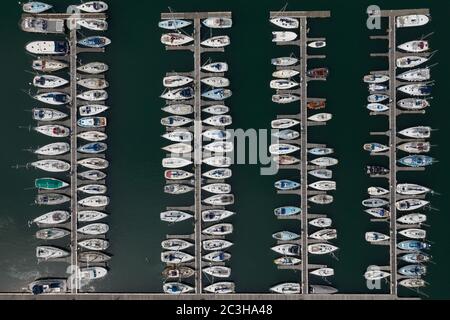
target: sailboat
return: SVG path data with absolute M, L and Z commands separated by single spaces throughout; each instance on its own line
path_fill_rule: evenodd
M 217 29 L 224 29 L 231 28 L 233 23 L 231 18 L 219 17 L 209 17 L 211 18 L 204 19 L 202 22 L 203 25 L 210 28 Z
M 399 16 L 396 20 L 397 28 L 414 27 L 423 26 L 427 24 L 430 20 L 429 16 L 420 14 L 415 14 L 411 15 Z
M 429 42 L 425 40 L 413 40 L 415 41 L 410 41 L 402 44 L 398 46 L 399 49 L 404 51 L 407 52 L 414 53 L 418 53 L 425 52 L 429 50 Z
M 88 1 L 90 2 L 86 2 L 76 7 L 79 9 L 79 10 L 90 13 L 99 13 L 104 12 L 108 10 L 108 4 L 102 1 Z
M 53 143 L 39 148 L 34 151 L 35 154 L 40 155 L 53 156 L 62 155 L 68 153 L 70 150 L 70 145 L 67 143 Z
M 173 30 L 182 29 L 188 26 L 192 25 L 192 22 L 187 20 L 175 19 L 167 19 L 169 20 L 164 20 L 159 22 L 158 25 L 160 28 L 168 30 Z
M 163 34 L 161 37 L 161 43 L 168 46 L 182 46 L 194 41 L 194 39 L 190 36 L 179 33 L 166 33 L 168 34 Z
M 271 19 L 270 20 L 271 23 L 281 28 L 286 29 L 298 29 L 299 27 L 299 20 L 294 18 L 284 16 L 282 17 L 278 17 Z
M 201 43 L 202 46 L 214 48 L 221 48 L 230 45 L 231 41 L 229 37 L 227 36 L 221 35 L 223 36 L 216 36 L 208 39 L 202 42 Z
M 42 2 L 32 1 L 28 2 L 27 2 L 22 5 L 22 9 L 25 13 L 36 14 L 42 13 L 49 10 L 53 8 L 53 6 Z

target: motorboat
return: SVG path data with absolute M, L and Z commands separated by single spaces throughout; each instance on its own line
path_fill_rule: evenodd
M 169 239 L 171 240 L 166 240 L 161 243 L 161 247 L 165 250 L 172 251 L 181 251 L 185 250 L 194 246 L 194 244 L 190 242 L 180 239 Z
M 282 231 L 272 235 L 273 238 L 278 241 L 291 241 L 296 240 L 300 238 L 300 235 L 289 231 Z
M 232 174 L 232 171 L 229 169 L 224 168 L 220 168 L 218 169 L 214 169 L 203 173 L 203 177 L 210 179 L 217 180 L 222 180 L 226 179 L 231 178 Z
M 171 169 L 177 169 L 185 167 L 191 165 L 193 162 L 190 160 L 182 158 L 166 158 L 162 160 L 162 165 L 164 168 Z
M 317 244 L 313 244 L 308 246 L 308 252 L 313 255 L 323 255 L 330 254 L 338 250 L 339 248 L 335 246 L 329 244 L 323 243 L 319 243 Z
M 326 157 L 320 157 L 322 158 L 318 158 L 311 161 L 311 164 L 321 167 L 328 167 L 337 165 L 339 163 L 337 159 Z
M 284 191 L 293 190 L 300 188 L 301 185 L 297 182 L 289 180 L 280 180 L 275 183 L 275 187 L 276 189 Z
M 334 198 L 333 196 L 324 194 L 325 195 L 317 195 L 309 198 L 308 201 L 318 205 L 326 205 L 330 204 L 334 202 Z
M 373 112 L 384 112 L 389 110 L 389 107 L 386 105 L 379 103 L 371 103 L 367 105 L 367 109 Z
M 64 258 L 69 256 L 70 254 L 68 251 L 54 247 L 48 246 L 40 246 L 36 248 L 36 257 L 39 259 L 46 260 L 59 259 Z
M 232 135 L 231 132 L 225 131 L 227 130 L 213 129 L 209 129 L 211 130 L 207 130 L 202 134 L 206 139 L 213 140 L 228 140 L 230 139 Z
M 308 174 L 314 177 L 321 179 L 330 179 L 333 177 L 333 173 L 331 170 L 327 169 L 318 169 L 310 171 L 309 170 Z
M 88 171 L 79 173 L 79 177 L 86 180 L 95 181 L 99 181 L 104 179 L 108 176 L 106 174 L 98 170 L 90 170 Z
M 399 231 L 399 234 L 407 238 L 412 239 L 418 240 L 425 239 L 427 235 L 427 232 L 424 230 L 420 229 L 416 229 L 412 228 L 414 229 L 407 229 Z
M 428 193 L 432 192 L 432 190 L 426 187 L 421 186 L 416 184 L 411 184 L 407 183 L 405 184 L 398 184 L 396 189 L 398 194 L 405 195 L 424 195 Z
M 40 190 L 60 190 L 68 187 L 70 185 L 69 184 L 63 181 L 57 179 L 51 178 L 40 178 L 35 180 L 35 187 Z
M 381 187 L 369 187 L 368 190 L 368 194 L 371 196 L 375 197 L 387 195 L 389 192 L 390 191 L 386 189 Z
M 168 100 L 188 100 L 193 98 L 195 93 L 194 94 L 194 89 L 191 87 L 184 87 L 176 89 L 170 90 L 169 90 L 163 94 L 162 93 L 161 98 Z
M 109 107 L 104 105 L 84 105 L 79 108 L 80 115 L 83 116 L 94 116 L 102 113 L 109 109 Z
M 400 281 L 399 284 L 401 286 L 412 289 L 418 289 L 426 286 L 426 284 L 425 280 L 416 278 L 412 278 L 410 279 L 405 279 Z
M 308 120 L 314 122 L 326 122 L 330 121 L 333 117 L 332 114 L 328 113 L 319 113 L 309 117 Z
M 369 198 L 371 199 L 364 200 L 362 203 L 363 206 L 367 208 L 376 208 L 383 207 L 389 205 L 389 203 L 387 200 L 376 198 Z
M 188 172 L 183 170 L 166 170 L 164 174 L 164 177 L 168 180 L 185 180 L 193 177 L 194 176 L 193 173 Z
M 90 1 L 88 2 L 83 3 L 80 5 L 76 7 L 81 11 L 89 13 L 99 13 L 104 12 L 108 10 L 108 4 L 102 1 Z
M 368 270 L 364 275 L 365 280 L 374 281 L 385 279 L 391 276 L 392 275 L 388 272 L 380 270 Z
M 405 137 L 415 139 L 427 139 L 431 137 L 431 133 L 432 129 L 429 127 L 420 126 L 418 127 L 414 127 L 403 130 L 399 132 L 399 134 Z
M 216 48 L 221 48 L 230 45 L 231 41 L 229 37 L 225 35 L 221 35 L 223 36 L 218 36 L 212 37 L 202 42 L 201 41 L 201 45 L 205 47 Z
M 275 216 L 280 217 L 284 217 L 293 216 L 297 215 L 301 213 L 301 209 L 297 207 L 287 206 L 283 207 L 281 207 L 274 210 L 274 212 Z
M 59 142 L 61 143 L 53 143 L 39 148 L 34 151 L 35 154 L 40 155 L 53 156 L 62 155 L 68 153 L 70 150 L 70 145 L 67 143 Z
M 78 242 L 78 245 L 82 248 L 92 251 L 104 251 L 108 249 L 110 244 L 109 245 L 109 241 L 102 239 L 87 239 L 89 240 L 85 240 Z
M 299 27 L 299 20 L 295 18 L 288 17 L 282 16 L 284 17 L 278 17 L 271 19 L 270 20 L 271 23 L 281 28 L 286 29 L 298 29 Z
M 385 152 L 389 150 L 389 147 L 385 145 L 379 144 L 381 143 L 368 143 L 370 144 L 365 144 L 363 148 L 364 148 L 365 151 L 368 151 L 374 153 L 381 153 Z
M 400 257 L 400 260 L 404 261 L 408 263 L 417 264 L 422 264 L 430 261 L 432 257 L 427 254 L 419 252 L 414 252 L 416 253 L 409 253 L 404 255 Z
M 40 75 L 34 77 L 32 82 L 35 87 L 47 89 L 52 89 L 60 87 L 67 85 L 69 81 L 60 77 L 51 75 Z
M 419 96 L 419 97 L 423 96 L 427 96 L 431 95 L 432 87 L 428 85 L 424 84 L 410 84 L 412 85 L 407 85 L 399 87 L 398 89 L 399 91 L 412 96 Z
M 280 119 L 272 121 L 271 126 L 274 129 L 289 129 L 301 123 L 297 120 L 293 119 Z
M 363 79 L 364 82 L 367 83 L 374 84 L 378 84 L 386 82 L 390 80 L 389 76 L 388 76 L 384 74 L 373 74 L 369 75 L 366 75 Z
M 427 24 L 430 20 L 429 16 L 420 14 L 412 14 L 414 15 L 409 15 L 401 16 L 397 17 L 396 20 L 397 28 L 414 27 L 423 26 Z
M 33 70 L 34 70 L 47 73 L 48 72 L 55 72 L 64 69 L 68 67 L 68 64 L 64 62 L 56 60 L 40 58 L 39 59 L 33 60 L 32 65 Z
M 109 166 L 109 161 L 105 159 L 101 158 L 84 158 L 86 159 L 79 160 L 78 163 L 79 165 L 92 170 L 103 170 L 108 168 Z
M 281 155 L 279 156 L 274 156 L 273 159 L 274 162 L 280 165 L 291 165 L 298 164 L 300 161 L 301 160 L 297 158 L 289 155 Z
M 234 149 L 234 144 L 231 142 L 220 141 L 216 141 L 206 145 L 204 148 L 206 151 L 218 153 L 228 153 L 233 151 Z
M 323 241 L 327 241 L 335 239 L 337 239 L 337 230 L 335 229 L 322 229 L 310 235 L 309 237 L 312 239 Z
M 192 21 L 177 19 L 167 19 L 169 20 L 164 20 L 159 22 L 158 25 L 160 28 L 168 30 L 173 30 L 182 29 L 188 26 L 192 25 Z
M 329 218 L 319 218 L 312 220 L 308 223 L 312 226 L 319 228 L 327 228 L 331 226 L 332 224 L 332 220 Z
M 86 118 L 82 118 L 77 121 L 77 125 L 82 128 L 91 129 L 103 128 L 107 126 L 107 118 L 105 117 L 84 117 Z
M 111 44 L 111 40 L 109 38 L 102 36 L 91 36 L 78 41 L 78 45 L 79 44 L 86 47 L 95 48 L 103 48 Z
M 29 53 L 37 55 L 66 55 L 69 51 L 69 44 L 65 41 L 35 41 L 27 44 L 25 48 Z
M 202 93 L 202 97 L 205 98 L 216 101 L 221 101 L 230 98 L 232 95 L 232 91 L 228 89 L 218 88 L 219 89 L 215 89 Z
M 163 285 L 163 289 L 164 293 L 172 295 L 175 295 L 186 294 L 194 291 L 194 288 L 188 285 L 180 283 L 166 283 Z
M 399 49 L 406 52 L 414 53 L 418 53 L 425 52 L 429 50 L 429 42 L 425 40 L 413 40 L 415 41 L 410 41 L 402 44 L 398 46 Z
M 187 85 L 193 82 L 193 78 L 185 76 L 178 75 L 174 75 L 172 76 L 168 76 L 163 79 L 163 83 L 164 87 L 169 88 L 173 88 L 182 87 Z
M 94 74 L 94 75 L 103 73 L 109 70 L 109 66 L 107 64 L 100 62 L 93 62 L 81 66 L 77 68 L 78 71 L 89 74 Z
M 419 225 L 426 222 L 427 220 L 427 216 L 424 214 L 417 213 L 413 213 L 401 217 L 397 219 L 397 222 L 401 224 L 415 225 Z
M 78 81 L 77 82 L 78 85 L 91 90 L 101 90 L 105 89 L 109 87 L 109 83 L 106 80 L 98 78 L 85 78 Z
M 87 184 L 89 185 L 84 185 L 78 188 L 78 191 L 89 195 L 103 195 L 107 193 L 107 188 L 105 185 L 95 184 Z
M 39 121 L 46 122 L 56 121 L 64 119 L 68 117 L 68 114 L 67 114 L 63 112 L 52 109 L 46 108 L 34 108 L 32 111 L 33 116 L 33 120 Z
M 330 268 L 321 268 L 310 272 L 311 275 L 313 275 L 324 278 L 334 276 L 335 272 L 334 273 L 334 269 Z
M 222 29 L 231 28 L 233 23 L 231 18 L 219 17 L 209 17 L 211 18 L 204 19 L 202 22 L 203 25 L 209 28 L 218 29 Z
M 420 82 L 430 80 L 431 76 L 431 73 L 430 68 L 420 68 L 422 69 L 418 69 L 410 70 L 398 75 L 397 78 L 400 80 L 412 82 Z
M 301 263 L 301 259 L 300 259 L 296 257 L 281 257 L 274 260 L 274 264 L 278 266 L 293 266 L 297 265 Z
M 212 239 L 214 240 L 207 240 L 203 241 L 202 246 L 203 244 L 203 249 L 206 251 L 213 251 L 224 250 L 233 246 L 233 243 L 229 241 L 217 239 Z
M 299 138 L 300 137 L 300 133 L 297 131 L 289 129 L 285 130 L 284 130 L 273 133 L 272 136 L 273 136 L 281 140 L 294 140 Z
M 218 282 L 220 283 L 215 283 L 211 285 L 204 288 L 204 291 L 208 293 L 215 294 L 230 294 L 235 292 L 235 284 L 232 282 Z
M 108 28 L 108 22 L 104 19 L 94 19 L 86 18 L 88 19 L 83 19 L 77 20 L 77 24 L 82 27 L 90 30 L 97 31 L 106 31 Z
M 420 277 L 426 274 L 427 273 L 427 269 L 426 266 L 422 265 L 409 265 L 399 269 L 399 274 L 409 277 Z
M 89 101 L 95 101 L 93 102 L 100 101 L 104 101 L 108 99 L 108 95 L 107 91 L 103 90 L 89 90 L 77 95 L 77 98 L 82 100 Z
M 207 223 L 210 222 L 217 222 L 222 221 L 236 214 L 233 212 L 225 210 L 207 210 L 202 212 L 202 220 Z
M 317 181 L 319 182 L 315 182 L 309 185 L 310 188 L 321 191 L 331 191 L 336 190 L 336 182 L 332 181 Z
M 57 106 L 66 104 L 70 102 L 71 98 L 68 94 L 59 92 L 52 92 L 48 93 L 38 94 L 34 96 L 34 99 L 46 104 L 53 105 Z
M 33 220 L 33 223 L 40 225 L 56 225 L 63 224 L 70 220 L 71 216 L 69 212 L 65 211 L 54 211 L 43 215 Z
M 78 150 L 80 153 L 91 154 L 98 154 L 103 153 L 108 149 L 107 144 L 100 142 L 93 142 L 95 143 L 90 143 L 86 145 L 84 145 L 78 148 Z
M 213 184 L 209 184 L 202 187 L 202 190 L 214 194 L 228 194 L 230 193 L 232 188 L 230 184 L 222 183 L 217 183 Z
M 289 295 L 292 294 L 300 294 L 301 290 L 300 284 L 298 283 L 284 283 L 282 284 L 281 284 L 271 288 L 270 291 L 279 294 Z
M 224 105 L 212 105 L 214 106 L 209 106 L 203 109 L 202 108 L 202 112 L 208 113 L 214 115 L 223 115 L 229 112 L 230 110 L 230 108 Z
M 192 187 L 187 185 L 175 184 L 169 184 L 164 187 L 164 192 L 168 194 L 177 195 L 185 194 L 193 191 L 195 189 Z
M 218 168 L 227 168 L 231 166 L 232 164 L 232 159 L 229 157 L 220 156 L 217 156 L 213 157 L 207 158 L 203 160 L 203 163 L 210 166 Z
M 368 100 L 369 103 L 380 103 L 385 101 L 391 98 L 390 97 L 390 96 L 386 94 L 372 94 L 370 95 L 369 95 L 367 100 Z
M 34 295 L 50 295 L 65 294 L 68 288 L 66 279 L 45 279 L 41 280 L 38 280 L 32 283 L 28 286 L 28 290 Z
M 299 256 L 301 252 L 301 248 L 299 245 L 293 244 L 282 244 L 284 245 L 279 245 L 275 247 L 272 248 L 273 251 L 284 256 Z
M 208 198 L 204 200 L 204 203 L 214 206 L 222 206 L 233 205 L 234 203 L 234 195 L 230 194 L 219 194 L 221 195 L 216 195 Z
M 298 38 L 296 37 L 298 36 L 297 33 L 289 31 L 276 31 L 272 32 L 273 37 L 272 42 L 288 42 L 293 41 Z
M 337 293 L 339 291 L 335 288 L 330 286 L 318 285 L 311 285 L 309 288 L 309 293 L 312 294 L 317 294 L 328 295 Z
M 214 262 L 218 263 L 227 261 L 231 259 L 231 254 L 228 253 L 223 251 L 216 251 L 211 253 L 210 253 L 203 256 L 203 260 L 209 261 L 210 262 Z
M 275 58 L 271 60 L 271 64 L 275 66 L 285 67 L 287 66 L 291 66 L 297 64 L 299 60 L 297 58 L 293 57 L 278 57 L 280 58 Z
M 283 104 L 287 104 L 295 102 L 300 100 L 300 96 L 299 96 L 295 94 L 276 94 L 272 96 L 272 100 L 274 103 Z
M 214 63 L 207 64 L 203 66 L 202 67 L 203 70 L 208 72 L 217 73 L 222 73 L 227 72 L 229 68 L 227 63 L 225 62 L 212 62 Z
M 42 2 L 32 1 L 28 1 L 30 2 L 27 2 L 22 5 L 22 9 L 25 13 L 36 14 L 42 13 L 49 10 L 53 8 L 53 6 Z
M 192 142 L 193 138 L 193 134 L 191 132 L 182 130 L 176 130 L 169 133 L 163 135 L 162 137 L 170 141 L 179 143 L 186 142 L 184 143 L 191 142 Z
M 161 119 L 161 123 L 163 126 L 172 127 L 179 127 L 184 126 L 193 122 L 193 119 L 185 117 L 179 116 L 171 116 Z
M 106 268 L 100 267 L 86 267 L 88 268 L 84 268 L 80 269 L 80 271 L 78 275 L 80 280 L 88 281 L 92 281 L 97 280 L 104 278 L 108 274 L 108 270 Z
M 383 208 L 368 208 L 370 209 L 366 209 L 365 212 L 376 218 L 382 219 L 386 219 L 390 217 L 390 212 L 387 210 Z
M 310 110 L 317 110 L 324 109 L 326 106 L 326 101 L 320 100 L 312 100 L 307 102 L 307 108 Z
M 413 155 L 405 157 L 397 161 L 401 164 L 405 166 L 417 168 L 420 167 L 424 167 L 429 166 L 435 163 L 437 161 L 436 160 L 428 156 L 422 155 Z
M 64 203 L 70 202 L 70 198 L 68 196 L 60 194 L 41 194 L 36 197 L 35 202 L 36 205 L 52 206 L 56 206 L 66 204 Z
M 287 144 L 274 144 L 269 147 L 269 152 L 273 155 L 287 155 L 296 152 L 300 150 L 300 148 L 296 146 Z
M 168 267 L 162 272 L 163 278 L 168 279 L 187 279 L 192 277 L 195 275 L 195 271 L 192 269 L 188 267 L 182 267 L 184 266 L 177 267 L 173 266 L 175 267 Z
M 97 223 L 95 224 L 91 224 L 84 227 L 78 229 L 77 232 L 81 234 L 92 236 L 104 235 L 105 234 L 109 231 L 109 227 L 107 224 Z
M 281 69 L 283 70 L 278 70 L 273 73 L 272 75 L 274 78 L 283 79 L 289 79 L 294 77 L 300 74 L 299 71 L 294 70 L 290 69 Z
M 412 154 L 416 154 L 427 153 L 431 151 L 431 144 L 428 142 L 409 142 L 402 144 L 397 147 L 399 150 Z
M 160 217 L 163 222 L 173 223 L 182 222 L 190 219 L 193 218 L 193 215 L 185 212 L 179 211 L 167 211 L 161 213 Z
M 388 175 L 390 171 L 389 169 L 379 166 L 367 166 L 367 174 L 368 174 L 372 176 L 379 176 Z
M 300 85 L 296 82 L 291 80 L 285 79 L 278 79 L 276 80 L 272 80 L 270 83 L 270 88 L 280 90 L 285 90 L 294 88 Z
M 181 143 L 176 143 L 163 148 L 162 147 L 163 150 L 173 154 L 185 154 L 190 153 L 193 151 L 193 147 L 189 144 Z
M 307 76 L 312 79 L 325 79 L 328 77 L 329 73 L 329 69 L 327 68 L 316 68 L 307 71 Z
M 98 211 L 88 211 L 84 210 L 78 212 L 78 221 L 81 222 L 95 222 L 104 219 L 109 216 L 106 213 Z
M 421 65 L 429 60 L 427 57 L 413 56 L 404 56 L 406 57 L 401 57 L 396 60 L 396 64 L 398 68 L 412 68 L 417 67 Z
M 397 244 L 397 247 L 401 250 L 419 252 L 417 251 L 429 249 L 431 248 L 431 245 L 427 243 L 418 241 L 416 240 L 406 240 L 408 241 L 404 241 Z
M 69 163 L 59 160 L 55 160 L 50 159 L 46 160 L 42 160 L 31 163 L 31 166 L 37 169 L 53 173 L 61 173 L 70 171 L 71 167 Z
M 233 225 L 229 223 L 221 223 L 223 224 L 218 224 L 208 228 L 205 229 L 201 232 L 205 235 L 212 236 L 224 236 L 229 235 L 233 233 Z
M 313 41 L 308 43 L 308 47 L 316 49 L 318 48 L 322 48 L 326 47 L 327 44 L 326 41 L 319 40 L 317 41 Z
M 53 240 L 58 240 L 66 237 L 71 234 L 70 231 L 64 229 L 54 228 L 49 228 L 47 229 L 42 229 L 37 231 L 35 235 L 36 239 L 48 241 Z
M 231 277 L 231 268 L 222 266 L 211 266 L 213 267 L 208 267 L 203 269 L 203 271 L 205 274 L 214 278 L 227 278 Z
M 88 251 L 90 252 L 82 252 L 78 254 L 78 258 L 79 262 L 89 264 L 98 264 L 105 263 L 111 260 L 111 256 L 108 255 L 104 253 L 100 252 Z
M 365 234 L 365 238 L 367 242 L 374 243 L 378 243 L 387 241 L 391 238 L 390 237 L 384 234 L 377 232 L 368 232 Z
M 101 208 L 109 205 L 110 200 L 109 199 L 107 196 L 93 196 L 81 200 L 79 201 L 79 205 L 84 207 Z
M 308 153 L 317 156 L 323 156 L 330 155 L 334 153 L 334 149 L 330 148 L 319 147 L 317 148 L 313 148 L 308 150 Z

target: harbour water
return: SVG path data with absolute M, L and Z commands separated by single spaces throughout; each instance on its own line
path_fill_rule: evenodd
M 162 284 L 161 242 L 167 234 L 186 233 L 193 229 L 190 225 L 168 226 L 159 221 L 159 214 L 166 206 L 187 205 L 188 198 L 174 198 L 163 193 L 162 147 L 165 143 L 160 137 L 164 130 L 159 124 L 163 101 L 158 97 L 162 91 L 162 77 L 168 70 L 190 71 L 193 59 L 190 53 L 167 53 L 159 41 L 161 32 L 157 27 L 160 12 L 167 11 L 167 5 L 174 11 L 233 11 L 234 25 L 230 33 L 232 44 L 226 52 L 234 94 L 229 101 L 234 122 L 233 128 L 253 129 L 267 129 L 278 113 L 290 113 L 294 107 L 280 108 L 271 102 L 271 91 L 268 86 L 271 76 L 270 58 L 283 52 L 271 43 L 271 26 L 268 21 L 269 11 L 281 9 L 285 1 L 260 0 L 257 6 L 252 3 L 227 3 L 222 0 L 165 1 L 159 0 L 141 2 L 139 10 L 123 1 L 109 1 L 110 30 L 107 35 L 114 41 L 102 59 L 112 67 L 107 76 L 110 82 L 109 141 L 108 157 L 111 161 L 108 183 L 112 201 L 109 221 L 112 259 L 109 276 L 94 285 L 97 292 L 161 292 Z M 311 28 L 316 36 L 327 36 L 326 60 L 322 62 L 331 69 L 328 82 L 310 86 L 310 94 L 325 96 L 328 101 L 328 110 L 335 116 L 328 126 L 310 130 L 310 141 L 326 144 L 336 149 L 340 164 L 334 171 L 339 190 L 334 193 L 335 203 L 326 209 L 338 230 L 338 260 L 324 258 L 337 274 L 332 282 L 342 293 L 387 293 L 387 285 L 375 291 L 368 290 L 363 274 L 369 264 L 383 265 L 389 263 L 388 247 L 372 247 L 364 241 L 364 232 L 384 230 L 385 226 L 372 224 L 360 205 L 372 181 L 365 175 L 365 165 L 385 161 L 371 158 L 362 149 L 363 144 L 373 140 L 368 131 L 383 131 L 387 129 L 386 119 L 369 117 L 364 105 L 367 91 L 361 80 L 368 71 L 386 67 L 383 60 L 369 58 L 369 53 L 386 51 L 386 43 L 369 41 L 370 32 L 366 27 L 366 8 L 374 2 L 362 0 L 343 2 L 316 0 L 289 3 L 288 10 L 331 10 L 333 18 L 312 22 Z M 14 170 L 12 166 L 32 161 L 34 156 L 21 150 L 45 144 L 48 140 L 18 127 L 32 124 L 30 111 L 35 102 L 19 89 L 28 90 L 30 57 L 22 49 L 27 41 L 50 37 L 24 34 L 17 26 L 21 11 L 16 1 L 7 0 L 1 13 L 0 37 L 7 46 L 0 52 L 3 69 L 1 85 L 3 122 L 0 128 L 0 138 L 3 150 L 0 154 L 0 172 L 4 182 L 0 186 L 0 292 L 18 292 L 37 277 L 64 276 L 66 264 L 37 264 L 34 250 L 38 243 L 33 236 L 36 230 L 28 227 L 28 221 L 41 214 L 44 209 L 31 206 L 36 192 L 31 189 L 34 179 L 42 175 L 33 170 Z M 447 249 L 450 244 L 447 229 L 450 223 L 446 198 L 447 160 L 450 154 L 446 149 L 446 119 L 449 115 L 445 92 L 450 65 L 447 59 L 450 49 L 446 29 L 450 4 L 435 0 L 429 1 L 404 0 L 392 2 L 383 0 L 376 3 L 383 9 L 426 7 L 431 8 L 432 22 L 428 27 L 403 33 L 414 36 L 435 31 L 430 44 L 439 51 L 433 61 L 440 63 L 431 70 L 434 81 L 432 106 L 426 116 L 404 116 L 399 119 L 399 127 L 426 124 L 441 130 L 432 133 L 432 156 L 441 161 L 423 173 L 401 174 L 412 182 L 426 185 L 443 195 L 432 197 L 432 206 L 441 210 L 429 213 L 429 238 L 433 245 L 432 253 L 434 264 L 429 265 L 428 287 L 422 291 L 430 298 L 450 298 L 448 264 L 450 260 Z M 237 292 L 267 292 L 272 285 L 287 281 L 296 281 L 301 275 L 288 271 L 278 271 L 272 262 L 275 257 L 270 248 L 274 243 L 270 235 L 276 231 L 299 228 L 294 222 L 280 222 L 273 216 L 273 209 L 286 204 L 295 204 L 296 197 L 277 196 L 272 184 L 281 176 L 260 176 L 260 165 L 236 165 L 231 183 L 236 196 L 233 243 L 231 265 Z M 62 11 L 71 2 L 58 0 L 57 10 Z M 415 295 L 408 291 L 401 291 L 402 296 Z

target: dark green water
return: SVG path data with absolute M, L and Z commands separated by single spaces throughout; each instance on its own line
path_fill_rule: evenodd
M 138 10 L 126 1 L 111 1 L 109 37 L 114 41 L 103 58 L 112 66 L 109 75 L 111 101 L 108 156 L 112 163 L 109 173 L 110 195 L 112 199 L 109 237 L 112 243 L 111 252 L 114 256 L 109 277 L 94 286 L 98 292 L 161 292 L 160 241 L 169 233 L 190 232 L 192 225 L 168 227 L 160 222 L 159 213 L 168 205 L 190 204 L 187 198 L 176 199 L 164 195 L 161 162 L 163 141 L 159 137 L 164 131 L 159 124 L 162 102 L 158 97 L 162 90 L 161 80 L 166 70 L 189 71 L 192 67 L 192 56 L 188 53 L 166 52 L 159 41 L 161 31 L 156 27 L 160 13 L 170 7 L 175 11 L 201 11 L 232 10 L 235 24 L 231 32 L 232 42 L 225 55 L 231 69 L 230 74 L 234 95 L 228 103 L 232 108 L 235 128 L 268 128 L 277 113 L 291 113 L 291 107 L 278 107 L 270 102 L 272 92 L 268 88 L 271 73 L 270 58 L 289 52 L 272 45 L 268 18 L 269 10 L 278 10 L 285 5 L 285 1 L 261 0 L 255 6 L 254 2 L 208 1 L 140 1 Z M 342 293 L 369 293 L 362 275 L 369 264 L 388 264 L 388 249 L 369 246 L 364 239 L 364 232 L 372 230 L 386 231 L 387 227 L 370 223 L 360 204 L 364 198 L 366 188 L 373 184 L 364 173 L 365 164 L 385 161 L 372 159 L 362 151 L 362 144 L 372 141 L 368 131 L 387 130 L 387 119 L 369 117 L 363 106 L 367 92 L 360 79 L 368 70 L 386 67 L 383 60 L 369 59 L 369 53 L 386 51 L 385 42 L 369 42 L 365 10 L 373 1 L 291 1 L 288 10 L 332 10 L 332 19 L 311 22 L 312 36 L 326 36 L 328 41 L 326 64 L 332 71 L 328 82 L 310 85 L 310 93 L 328 98 L 328 111 L 336 116 L 329 126 L 311 129 L 311 141 L 330 145 L 336 149 L 340 164 L 334 171 L 338 187 L 333 205 L 326 208 L 339 232 L 337 261 L 327 257 L 319 259 L 336 268 L 336 275 L 332 282 Z M 0 53 L 3 68 L 1 84 L 3 121 L 0 130 L 2 149 L 0 156 L 0 175 L 4 181 L 0 186 L 0 292 L 16 292 L 38 277 L 64 275 L 66 265 L 44 264 L 38 266 L 33 254 L 37 243 L 33 237 L 35 229 L 27 227 L 27 222 L 41 213 L 43 209 L 30 206 L 36 191 L 23 189 L 31 187 L 39 172 L 11 169 L 12 165 L 29 163 L 34 156 L 20 150 L 45 143 L 49 140 L 17 127 L 31 124 L 30 114 L 23 111 L 33 108 L 33 101 L 19 89 L 27 89 L 32 75 L 25 73 L 31 59 L 22 49 L 26 42 L 40 37 L 21 33 L 17 27 L 20 11 L 16 1 L 7 0 L 0 15 L 0 37 L 4 44 Z M 435 264 L 431 264 L 426 279 L 430 284 L 424 291 L 431 298 L 450 298 L 448 267 L 448 227 L 449 223 L 446 181 L 447 175 L 446 127 L 448 112 L 445 93 L 448 87 L 446 75 L 450 72 L 447 24 L 450 3 L 441 1 L 381 1 L 377 3 L 384 9 L 431 7 L 433 22 L 426 28 L 406 32 L 399 38 L 411 39 L 433 30 L 432 47 L 440 51 L 435 59 L 440 64 L 432 70 L 435 81 L 433 106 L 427 116 L 407 116 L 400 119 L 401 126 L 427 124 L 440 129 L 433 134 L 433 156 L 441 161 L 425 173 L 409 175 L 409 181 L 429 186 L 444 195 L 432 198 L 432 204 L 441 211 L 430 213 L 429 239 L 435 244 L 432 252 Z M 287 228 L 296 228 L 296 224 L 277 221 L 272 213 L 273 208 L 290 202 L 294 204 L 295 198 L 276 196 L 272 185 L 278 177 L 260 176 L 260 165 L 234 166 L 233 189 L 238 198 L 233 210 L 239 213 L 233 220 L 235 232 L 231 240 L 235 243 L 231 265 L 238 292 L 265 292 L 278 282 L 298 280 L 299 275 L 288 271 L 278 271 L 273 264 L 271 233 Z M 68 1 L 58 1 L 57 10 L 64 11 Z M 283 177 L 292 178 L 294 173 L 286 172 Z M 377 294 L 388 292 L 385 285 Z M 402 291 L 402 296 L 412 294 Z

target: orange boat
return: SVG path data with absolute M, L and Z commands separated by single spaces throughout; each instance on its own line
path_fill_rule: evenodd
M 324 101 L 311 101 L 307 103 L 307 108 L 312 110 L 316 110 L 323 109 L 326 107 L 326 102 Z

